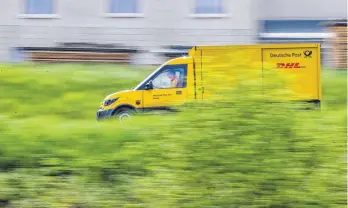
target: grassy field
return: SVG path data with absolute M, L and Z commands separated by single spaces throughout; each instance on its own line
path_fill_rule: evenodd
M 113 92 L 132 88 L 151 72 L 153 68 L 129 68 L 110 65 L 40 65 L 24 64 L 15 66 L 3 65 L 0 69 L 0 207 L 181 207 L 240 207 L 289 208 L 346 207 L 346 137 L 347 93 L 346 72 L 327 69 L 323 71 L 323 102 L 321 111 L 300 111 L 287 104 L 259 103 L 251 94 L 235 100 L 233 108 L 229 108 L 229 102 L 215 103 L 213 107 L 195 105 L 181 113 L 162 116 L 142 116 L 123 126 L 118 121 L 96 122 L 95 113 L 104 97 Z

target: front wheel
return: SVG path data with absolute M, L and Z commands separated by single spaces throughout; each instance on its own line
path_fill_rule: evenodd
M 134 110 L 129 108 L 121 108 L 117 110 L 116 111 L 114 114 L 114 118 L 118 119 L 120 122 L 124 122 L 130 120 L 134 114 Z

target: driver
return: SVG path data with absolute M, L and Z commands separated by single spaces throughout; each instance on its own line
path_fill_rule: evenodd
M 169 70 L 167 75 L 171 82 L 170 87 L 172 88 L 176 88 L 179 81 L 175 74 L 175 72 L 171 70 Z

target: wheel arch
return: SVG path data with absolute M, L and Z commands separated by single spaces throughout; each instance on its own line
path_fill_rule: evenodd
M 135 110 L 136 112 L 136 108 L 133 106 L 129 104 L 122 104 L 124 105 L 120 105 L 115 108 L 112 112 L 111 115 L 115 115 L 115 114 L 119 109 L 124 108 L 128 108 L 132 110 Z

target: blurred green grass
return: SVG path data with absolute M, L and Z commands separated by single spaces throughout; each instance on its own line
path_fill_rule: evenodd
M 323 86 L 323 102 L 321 111 L 299 111 L 285 104 L 262 104 L 250 94 L 236 101 L 234 108 L 230 108 L 229 103 L 215 103 L 213 107 L 194 104 L 183 113 L 158 116 L 140 116 L 130 123 L 122 125 L 117 121 L 95 122 L 95 113 L 102 99 L 108 94 L 134 87 L 155 68 L 151 67 L 142 68 L 108 65 L 50 65 L 22 64 L 22 65 L 0 65 L 0 207 L 272 207 L 344 207 L 346 203 L 346 104 L 346 72 L 325 69 L 322 74 Z

